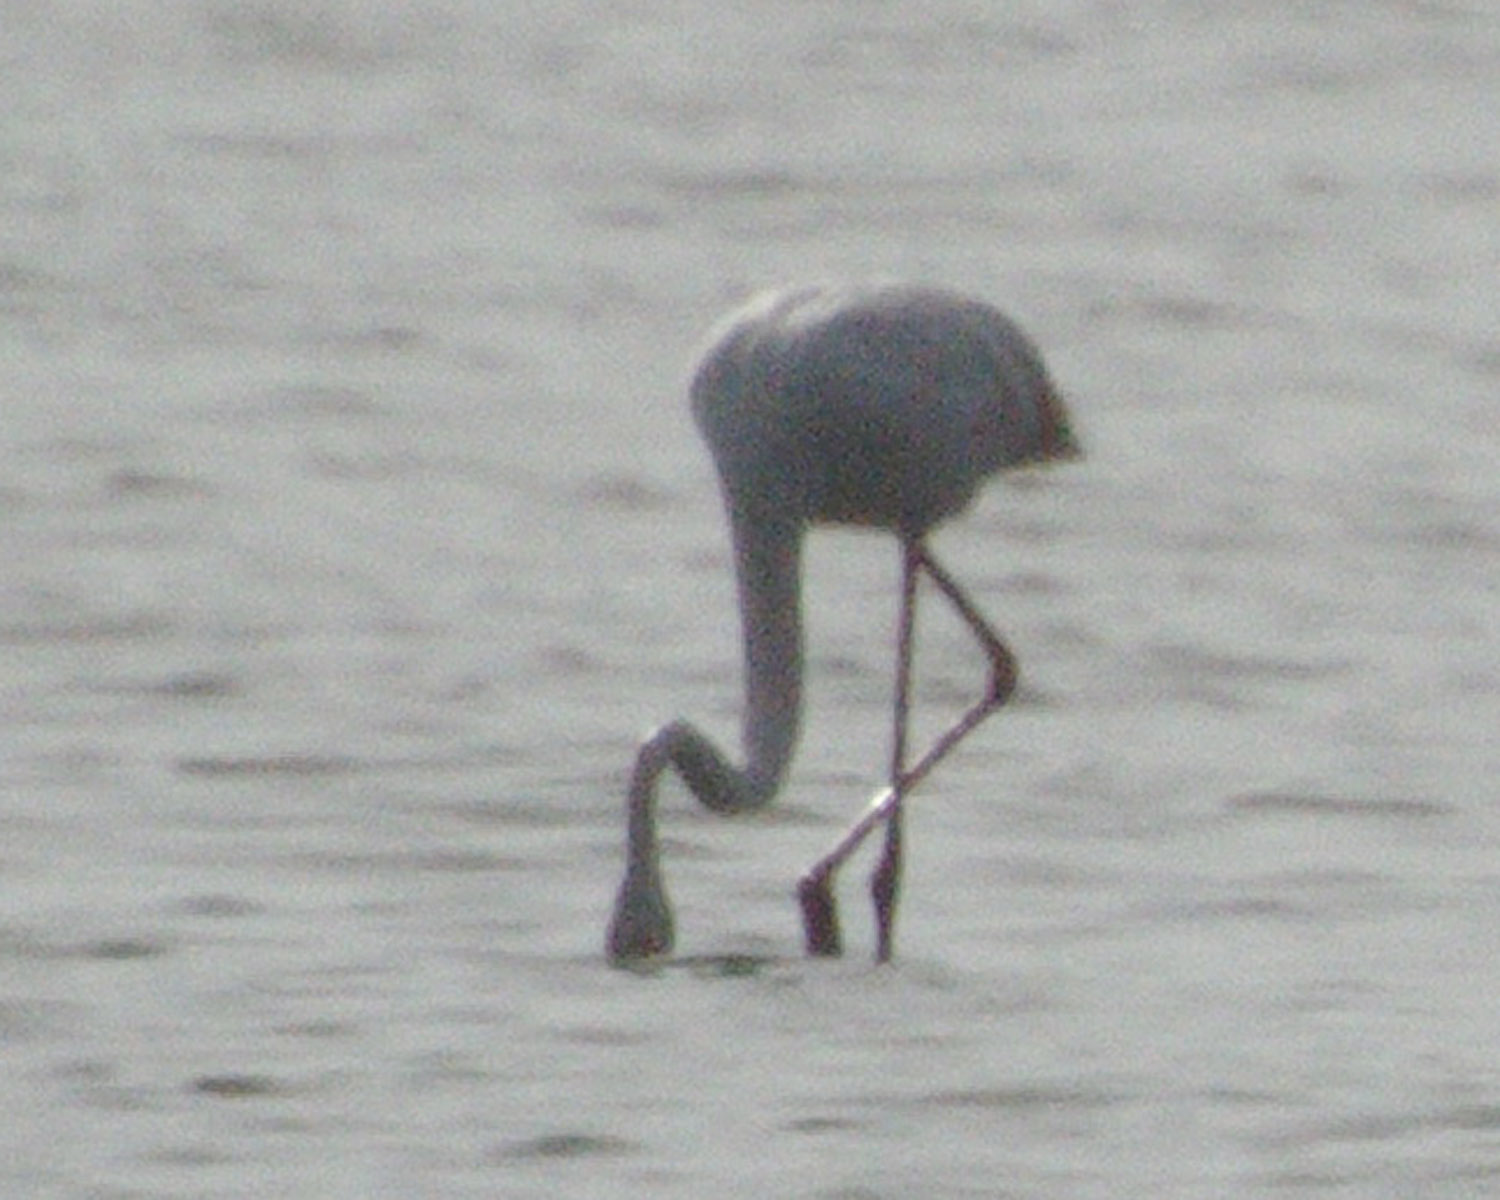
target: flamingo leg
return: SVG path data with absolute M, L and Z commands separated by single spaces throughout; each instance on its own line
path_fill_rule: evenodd
M 827 854 L 815 862 L 798 882 L 798 895 L 803 914 L 806 950 L 809 955 L 838 956 L 842 950 L 836 902 L 832 889 L 835 873 L 878 825 L 886 825 L 886 846 L 871 882 L 877 925 L 877 962 L 890 961 L 902 852 L 904 798 L 961 740 L 1010 697 L 1018 680 L 1015 658 L 963 590 L 931 556 L 920 539 L 904 539 L 903 544 L 903 588 L 898 640 L 897 676 L 893 730 L 891 780 Z M 969 626 L 989 660 L 990 675 L 985 693 L 908 770 L 905 764 L 915 621 L 916 583 L 924 571 Z
M 876 916 L 877 938 L 877 962 L 886 963 L 891 959 L 894 920 L 898 901 L 901 872 L 907 741 L 918 576 L 921 568 L 921 547 L 916 540 L 902 539 L 903 562 L 891 752 L 890 786 L 893 796 L 890 812 L 885 823 L 885 844 L 882 856 L 871 878 L 871 891 Z

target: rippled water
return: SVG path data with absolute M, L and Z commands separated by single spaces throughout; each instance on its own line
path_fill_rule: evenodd
M 0 1093 L 5 1194 L 44 1197 L 566 1196 L 1477 1197 L 1500 1176 L 1500 640 L 1500 345 L 1494 289 L 1500 250 L 1500 20 L 1483 4 L 993 4 L 768 0 L 730 4 L 11 3 L 0 3 L 0 531 L 7 568 L 0 582 Z M 843 887 L 849 959 L 804 963 L 789 885 L 878 782 L 888 701 L 895 549 L 880 537 L 823 534 L 810 554 L 811 713 L 790 791 L 771 814 L 726 824 L 667 796 L 668 858 L 684 957 L 648 975 L 607 970 L 600 943 L 621 857 L 621 787 L 638 735 L 680 713 L 731 736 L 739 713 L 736 621 L 715 485 L 680 394 L 694 345 L 721 309 L 762 284 L 822 276 L 908 276 L 977 291 L 1015 312 L 1045 346 L 1091 451 L 1084 464 L 996 486 L 937 546 L 1011 636 L 1026 671 L 1021 697 L 933 778 L 915 802 L 898 965 L 871 968 L 862 861 Z M 964 634 L 934 608 L 921 645 L 922 728 L 961 706 L 975 674 Z

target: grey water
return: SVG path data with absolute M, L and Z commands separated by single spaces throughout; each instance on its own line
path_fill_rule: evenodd
M 1500 14 L 1465 3 L 730 3 L 10 2 L 0 6 L 0 1190 L 17 1197 L 1116 1197 L 1475 1197 L 1500 1177 L 1500 313 Z M 862 859 L 842 883 L 847 959 L 803 961 L 791 884 L 875 790 L 885 758 L 897 557 L 889 538 L 820 533 L 808 561 L 810 714 L 788 792 L 768 814 L 726 823 L 669 788 L 662 804 L 682 960 L 652 973 L 608 970 L 601 941 L 621 859 L 623 781 L 638 737 L 681 714 L 732 740 L 739 717 L 737 619 L 716 486 L 682 395 L 693 351 L 720 312 L 764 285 L 836 277 L 907 277 L 972 291 L 1013 312 L 1044 346 L 1090 453 L 1082 463 L 997 484 L 936 543 L 1019 653 L 1023 688 L 914 798 L 897 964 L 873 968 Z M 981 679 L 962 629 L 931 605 L 919 645 L 918 728 L 937 731 Z

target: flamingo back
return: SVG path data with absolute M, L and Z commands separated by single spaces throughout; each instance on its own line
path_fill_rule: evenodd
M 695 416 L 716 462 L 734 513 L 882 527 L 915 537 L 966 506 L 985 479 L 1001 469 L 1071 456 L 1077 451 L 1063 404 L 1033 343 L 1015 323 L 988 304 L 941 289 L 896 285 L 816 287 L 770 293 L 752 301 L 722 324 L 698 368 L 690 388 Z

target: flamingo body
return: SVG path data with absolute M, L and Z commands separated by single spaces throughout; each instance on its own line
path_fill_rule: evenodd
M 723 321 L 697 367 L 690 389 L 693 412 L 715 461 L 731 526 L 743 630 L 746 699 L 742 733 L 744 765 L 733 764 L 698 728 L 680 719 L 658 729 L 640 747 L 628 794 L 627 865 L 606 944 L 611 961 L 623 963 L 667 952 L 673 944 L 672 917 L 661 876 L 654 808 L 657 778 L 672 766 L 703 805 L 726 814 L 758 808 L 773 799 L 785 779 L 800 729 L 803 664 L 800 601 L 801 548 L 808 527 L 824 522 L 891 529 L 907 548 L 907 570 L 940 571 L 922 546 L 923 536 L 940 521 L 964 509 L 986 478 L 1004 468 L 1074 456 L 1077 452 L 1067 415 L 1035 347 L 1017 325 L 988 304 L 946 290 L 900 285 L 810 287 L 767 293 Z M 992 653 L 998 676 L 1014 667 L 1002 646 Z
M 987 304 L 940 289 L 890 285 L 858 287 L 815 287 L 777 292 L 759 298 L 729 318 L 696 371 L 691 390 L 695 416 L 715 458 L 733 518 L 791 517 L 804 522 L 848 523 L 891 529 L 915 537 L 964 508 L 987 477 L 1004 468 L 1058 457 L 1072 448 L 1065 408 L 1055 394 L 1038 351 L 1015 323 Z

